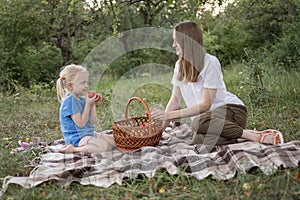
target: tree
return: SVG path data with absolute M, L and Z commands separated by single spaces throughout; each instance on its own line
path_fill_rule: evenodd
M 170 28 L 176 23 L 185 19 L 196 20 L 198 16 L 198 9 L 209 0 L 186 0 L 182 1 L 176 0 L 152 0 L 148 1 L 136 0 L 122 0 L 118 1 L 106 0 L 99 1 L 95 0 L 86 1 L 78 0 L 16 0 L 12 1 L 4 0 L 0 0 L 0 31 L 0 43 L 1 47 L 0 52 L 2 56 L 1 64 L 0 68 L 3 73 L 0 76 L 0 83 L 3 91 L 13 91 L 15 86 L 19 85 L 29 88 L 35 81 L 45 81 L 50 79 L 45 78 L 48 73 L 50 78 L 56 73 L 60 67 L 72 62 L 72 63 L 81 62 L 86 53 L 93 49 L 100 41 L 115 34 L 116 35 L 127 30 L 142 27 L 149 26 Z M 119 39 L 123 42 L 124 49 L 128 48 L 128 39 L 125 35 Z M 144 56 L 134 51 L 128 59 L 137 56 L 142 57 Z M 144 58 L 157 55 L 146 51 Z M 223 3 L 223 0 L 215 0 L 215 2 Z M 158 53 L 159 56 L 164 56 L 163 53 Z
M 147 1 L 139 0 L 128 0 L 114 1 L 110 0 L 108 1 L 102 1 L 102 8 L 106 7 L 113 16 L 114 18 L 112 26 L 114 35 L 118 35 L 120 32 L 120 40 L 123 44 L 126 53 L 130 51 L 133 39 L 128 36 L 130 35 L 125 33 L 129 30 L 144 27 L 161 27 L 169 29 L 181 20 L 190 20 L 197 21 L 200 8 L 206 3 L 212 1 L 204 0 L 187 0 L 183 1 L 175 0 L 151 0 Z M 143 49 L 131 52 L 124 58 L 124 57 L 120 60 L 113 63 L 114 75 L 121 76 L 126 71 L 133 67 L 147 62 L 151 62 L 151 60 L 156 60 L 156 62 L 164 63 L 169 60 L 173 61 L 173 57 L 167 53 L 162 51 L 156 53 L 152 50 Z M 213 1 L 220 4 L 224 1 L 221 0 L 217 1 Z M 169 38 L 171 46 L 171 37 Z
M 10 90 L 14 90 L 15 85 L 19 84 L 29 88 L 34 69 L 30 62 L 30 50 L 40 42 L 40 40 L 43 36 L 43 30 L 42 26 L 39 26 L 42 22 L 41 16 L 43 15 L 43 10 L 38 9 L 38 0 L 30 1 L 31 0 L 17 1 L 10 1 L 0 0 L 0 18 L 2 19 L 0 22 L 0 31 L 1 29 L 0 42 L 1 48 L 0 52 L 2 56 L 0 69 L 2 73 L 0 81 L 1 89 L 5 91 Z
M 60 50 L 62 61 L 57 63 L 49 69 L 49 76 L 60 67 L 71 62 L 77 62 L 77 59 L 73 52 L 73 46 L 74 39 L 79 41 L 87 38 L 89 29 L 88 27 L 96 18 L 91 17 L 84 1 L 76 0 L 68 0 L 64 1 L 56 0 L 16 0 L 14 1 L 0 0 L 0 18 L 4 20 L 0 20 L 0 41 L 2 58 L 0 68 L 3 73 L 0 75 L 1 91 L 14 91 L 18 85 L 29 88 L 33 82 L 39 80 L 47 74 L 47 63 L 54 63 L 39 59 L 39 57 L 44 58 L 43 53 L 54 56 L 48 59 L 56 60 L 57 55 L 52 55 L 57 52 L 55 48 L 48 48 L 49 45 L 56 47 Z
M 43 0 L 41 4 L 42 4 L 40 9 L 44 9 L 49 14 L 45 16 L 45 23 L 48 23 L 45 27 L 46 41 L 60 49 L 61 51 L 63 62 L 62 60 L 63 65 L 70 63 L 76 63 L 77 59 L 73 53 L 72 42 L 72 38 L 76 37 L 79 39 L 83 36 L 80 34 L 87 30 L 86 26 L 89 22 L 87 11 L 83 7 L 87 4 L 83 1 L 75 0 L 68 0 L 64 1 L 56 0 Z
M 249 30 L 250 34 L 249 33 L 250 38 L 249 39 L 254 47 L 258 47 L 262 45 L 267 45 L 275 43 L 278 39 L 282 37 L 288 25 L 296 22 L 295 20 L 297 17 L 299 10 L 299 1 L 295 0 L 288 0 L 284 1 L 278 0 L 255 0 L 257 1 L 241 0 L 238 5 L 240 9 L 243 9 L 243 18 L 245 19 L 244 24 L 246 30 Z
M 277 0 L 240 0 L 228 5 L 225 10 L 215 17 L 212 18 L 208 15 L 202 19 L 205 29 L 213 39 L 209 42 L 213 44 L 210 50 L 217 54 L 226 65 L 235 61 L 239 62 L 246 57 L 244 49 L 249 49 L 255 51 L 261 51 L 264 53 L 274 52 L 274 49 L 277 49 L 279 54 L 273 53 L 272 57 L 276 60 L 277 55 L 284 59 L 284 53 L 295 54 L 299 51 L 297 47 L 299 43 L 299 32 L 297 28 L 300 20 L 299 15 L 299 1 L 295 0 L 289 0 L 285 1 Z M 281 42 L 281 47 L 285 47 L 285 50 L 281 51 L 278 42 Z M 290 45 L 295 51 L 293 52 L 286 47 Z M 296 61 L 294 56 L 290 55 L 288 57 Z M 294 37 L 290 35 L 294 33 Z M 282 40 L 284 36 L 286 39 Z

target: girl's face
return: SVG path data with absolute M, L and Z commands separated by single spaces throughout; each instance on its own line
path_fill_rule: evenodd
M 176 53 L 178 56 L 182 56 L 182 48 L 181 47 L 176 40 L 176 32 L 174 29 L 173 34 L 173 42 L 172 46 L 176 51 Z
M 87 92 L 88 88 L 88 81 L 89 75 L 87 71 L 83 72 L 78 72 L 73 83 L 72 84 L 72 93 L 77 97 L 82 96 Z

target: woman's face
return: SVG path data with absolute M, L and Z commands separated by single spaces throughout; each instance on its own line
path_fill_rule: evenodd
M 178 56 L 182 56 L 182 48 L 181 47 L 176 40 L 176 32 L 174 29 L 173 34 L 173 42 L 172 46 L 176 51 L 176 53 Z

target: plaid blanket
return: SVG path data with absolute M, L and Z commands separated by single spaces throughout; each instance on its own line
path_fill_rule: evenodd
M 295 168 L 300 166 L 300 141 L 291 141 L 281 145 L 265 145 L 260 143 L 245 141 L 235 144 L 222 146 L 192 145 L 191 142 L 193 132 L 187 124 L 182 125 L 165 131 L 158 147 L 145 147 L 124 153 L 119 152 L 117 149 L 111 152 L 100 153 L 96 154 L 86 154 L 82 153 L 74 154 L 62 154 L 56 151 L 64 145 L 64 140 L 56 141 L 46 147 L 44 152 L 37 158 L 33 161 L 33 169 L 28 177 L 13 177 L 9 176 L 5 177 L 2 190 L 2 195 L 10 183 L 18 184 L 26 188 L 34 187 L 46 181 L 55 180 L 66 186 L 75 181 L 83 185 L 91 184 L 97 186 L 104 187 L 108 187 L 114 183 L 121 184 L 124 178 L 135 178 L 140 174 L 144 174 L 148 177 L 153 177 L 157 169 L 165 169 L 170 175 L 182 173 L 187 176 L 193 176 L 200 180 L 210 176 L 213 178 L 224 180 L 234 177 L 236 173 L 247 173 L 247 170 L 257 166 L 262 172 L 268 175 L 274 172 L 279 168 Z M 105 133 L 112 134 L 109 130 Z

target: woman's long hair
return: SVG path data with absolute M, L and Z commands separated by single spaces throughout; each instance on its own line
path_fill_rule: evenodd
M 196 82 L 199 74 L 204 66 L 204 60 L 206 52 L 204 47 L 203 40 L 203 36 L 201 28 L 195 23 L 190 21 L 185 21 L 177 24 L 174 28 L 175 34 L 175 38 L 174 38 L 182 50 L 182 54 L 179 58 L 179 71 L 178 80 L 186 82 Z

